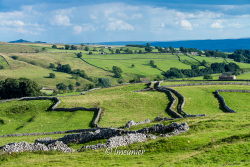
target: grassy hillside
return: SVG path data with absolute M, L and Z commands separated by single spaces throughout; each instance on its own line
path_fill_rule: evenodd
M 72 84 L 74 85 L 76 81 L 78 81 L 84 83 L 88 83 L 90 82 L 86 80 L 81 78 L 76 79 L 72 78 L 72 76 L 68 74 L 59 72 L 53 71 L 50 69 L 44 68 L 40 66 L 31 64 L 23 61 L 18 60 L 14 60 L 8 56 L 4 55 L 3 55 L 6 59 L 10 65 L 10 67 L 5 69 L 0 70 L 0 75 L 1 79 L 10 78 L 18 78 L 23 77 L 31 79 L 37 82 L 42 86 L 48 87 L 55 88 L 56 84 L 62 82 L 66 83 L 67 84 Z M 49 73 L 55 73 L 56 77 L 55 79 L 49 78 L 48 79 Z
M 18 133 L 46 132 L 60 131 L 67 130 L 79 129 L 88 128 L 93 117 L 93 112 L 83 111 L 79 111 L 71 113 L 72 112 L 63 112 L 59 111 L 57 112 L 53 112 L 47 111 L 47 108 L 53 103 L 49 101 L 37 101 L 18 101 L 20 102 L 15 101 L 3 103 L 0 103 L 0 126 L 1 128 L 0 135 Z
M 175 122 L 187 122 L 190 127 L 189 131 L 178 136 L 166 138 L 160 138 L 143 143 L 138 143 L 125 147 L 118 148 L 129 150 L 142 149 L 146 151 L 143 155 L 124 156 L 111 154 L 106 154 L 104 149 L 93 151 L 70 153 L 71 154 L 54 152 L 46 153 L 26 153 L 7 155 L 3 155 L 0 159 L 3 166 L 16 166 L 17 162 L 21 166 L 76 166 L 144 166 L 189 167 L 200 166 L 204 167 L 237 166 L 248 166 L 250 163 L 249 158 L 250 140 L 249 127 L 250 123 L 249 114 L 250 106 L 246 105 L 250 98 L 249 94 L 245 93 L 230 93 L 226 92 L 221 94 L 225 99 L 229 106 L 237 111 L 237 113 L 224 113 L 219 109 L 217 100 L 213 97 L 212 92 L 217 89 L 250 89 L 249 86 L 192 86 L 188 87 L 179 87 L 175 89 L 181 92 L 186 98 L 186 104 L 184 108 L 186 112 L 194 114 L 199 113 L 204 113 L 208 115 L 204 117 L 188 118 L 175 120 Z M 128 94 L 121 93 L 123 90 L 127 92 L 141 87 L 136 85 L 132 87 L 128 86 L 98 90 L 83 96 L 88 97 L 75 103 L 67 98 L 63 98 L 63 102 L 62 106 L 68 106 L 75 105 L 81 102 L 91 105 L 96 100 L 90 97 L 91 94 L 106 101 L 105 94 L 114 95 L 109 98 L 115 97 L 115 91 L 119 96 L 130 97 Z M 34 139 L 46 136 L 29 136 L 25 137 L 4 138 L 0 142 L 2 144 L 15 141 L 27 141 L 32 142 Z M 151 125 L 156 123 L 152 123 L 134 127 L 131 129 L 137 129 Z M 57 138 L 62 135 L 47 135 L 47 137 Z M 165 121 L 164 124 L 168 124 L 174 121 Z M 79 148 L 81 145 L 73 145 L 74 148 Z M 114 101 L 116 105 L 124 103 Z M 115 109 L 115 104 L 109 107 Z M 127 109 L 132 107 L 126 104 Z M 162 93 L 154 92 L 160 96 Z M 100 105 L 106 103 L 100 101 Z M 145 98 L 146 100 L 149 96 L 148 94 Z M 103 120 L 104 118 L 109 115 L 104 115 Z M 135 104 L 139 104 L 135 100 Z M 121 112 L 117 110 L 113 112 Z M 124 115 L 119 116 L 124 118 Z

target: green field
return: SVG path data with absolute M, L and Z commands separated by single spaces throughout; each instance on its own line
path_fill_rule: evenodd
M 221 93 L 231 108 L 235 109 L 237 113 L 230 114 L 222 112 L 219 108 L 217 100 L 213 96 L 212 92 L 217 89 L 246 89 L 250 90 L 249 86 L 191 86 L 189 87 L 179 87 L 175 89 L 182 93 L 186 98 L 186 103 L 184 110 L 191 114 L 200 114 L 204 113 L 208 116 L 195 118 L 188 118 L 176 120 L 175 122 L 187 122 L 191 129 L 186 133 L 174 137 L 166 138 L 160 138 L 143 143 L 133 144 L 119 149 L 143 149 L 147 152 L 143 155 L 132 156 L 110 155 L 105 154 L 105 150 L 90 151 L 79 153 L 60 153 L 56 152 L 46 153 L 26 153 L 7 155 L 1 156 L 2 166 L 16 166 L 16 162 L 21 166 L 88 166 L 170 166 L 179 167 L 188 166 L 219 167 L 224 165 L 247 166 L 250 164 L 249 157 L 249 152 L 250 146 L 249 141 L 249 115 L 250 105 L 245 105 L 250 99 L 249 93 Z M 85 95 L 79 101 L 75 101 L 76 99 L 69 100 L 68 97 L 62 98 L 63 102 L 62 106 L 77 106 L 80 104 L 93 105 L 96 101 L 93 97 L 100 97 L 99 105 L 104 107 L 106 102 L 105 93 L 110 99 L 116 95 L 117 101 L 115 101 L 116 105 L 121 104 L 122 97 L 117 98 L 117 96 L 128 96 L 127 92 L 140 88 L 140 85 L 130 85 L 121 87 L 96 90 Z M 16 141 L 32 141 L 37 138 L 45 136 L 32 136 L 28 137 L 13 137 L 3 138 L 0 144 Z M 153 94 L 158 94 L 160 100 L 167 102 L 166 97 L 157 92 L 143 94 L 146 101 L 151 96 L 156 96 Z M 134 127 L 132 129 L 138 129 L 150 125 L 147 124 Z M 111 116 L 105 114 L 102 119 L 107 120 L 111 119 L 115 121 L 115 117 L 107 119 L 106 117 Z M 47 135 L 47 137 L 57 138 L 63 135 Z M 42 101 L 44 107 L 48 105 L 48 102 Z M 110 109 L 118 107 L 110 104 Z M 165 121 L 164 124 L 168 124 L 174 121 Z M 149 112 L 144 109 L 141 114 Z M 76 145 L 71 147 L 77 148 L 81 147 Z M 126 104 L 127 108 L 132 107 Z M 121 113 L 120 117 L 125 117 Z M 131 115 L 130 111 L 127 115 Z M 138 103 L 135 100 L 134 104 Z
M 56 95 L 61 101 L 59 108 L 83 107 L 90 108 L 96 107 L 104 109 L 99 122 L 99 127 L 121 127 L 131 120 L 138 122 L 147 119 L 153 119 L 158 116 L 171 118 L 165 111 L 169 101 L 165 94 L 157 91 L 139 91 L 145 88 L 144 83 L 118 85 L 113 87 L 92 90 L 88 92 L 80 93 L 85 85 L 95 83 L 86 79 L 74 77 L 70 74 L 55 71 L 49 68 L 49 63 L 60 64 L 69 64 L 74 69 L 84 70 L 87 74 L 95 80 L 99 78 L 108 78 L 113 85 L 117 85 L 120 79 L 114 78 L 111 71 L 113 66 L 119 66 L 122 70 L 123 83 L 138 77 L 147 80 L 152 80 L 160 76 L 162 72 L 174 67 L 181 69 L 190 69 L 192 65 L 197 65 L 204 60 L 209 63 L 222 62 L 235 62 L 229 59 L 198 56 L 177 55 L 168 53 L 120 54 L 111 54 L 110 48 L 106 46 L 88 46 L 91 52 L 94 48 L 93 55 L 89 55 L 88 51 L 84 51 L 85 46 L 78 45 L 78 50 L 51 49 L 52 44 L 14 44 L 0 43 L 0 64 L 5 68 L 0 70 L 0 79 L 25 77 L 35 81 L 43 87 L 50 88 L 55 89 L 56 85 L 61 82 L 74 85 L 80 81 L 79 91 L 66 92 Z M 193 167 L 210 167 L 233 166 L 242 167 L 250 166 L 249 152 L 250 148 L 250 107 L 248 103 L 250 99 L 249 93 L 221 92 L 221 93 L 229 107 L 236 111 L 236 113 L 224 113 L 220 108 L 218 100 L 214 96 L 213 92 L 219 89 L 239 89 L 250 90 L 250 86 L 244 85 L 204 85 L 202 86 L 190 86 L 172 87 L 185 97 L 184 111 L 189 114 L 203 114 L 207 116 L 201 117 L 183 118 L 161 122 L 155 122 L 134 126 L 129 129 L 134 130 L 160 123 L 167 125 L 173 122 L 186 122 L 190 127 L 189 131 L 173 137 L 162 137 L 142 143 L 136 143 L 125 147 L 121 147 L 117 149 L 132 150 L 145 150 L 144 155 L 122 155 L 106 154 L 104 149 L 70 153 L 52 152 L 14 153 L 9 155 L 0 153 L 0 166 L 12 167 L 17 166 L 23 167 L 32 166 L 105 166 L 130 166 Z M 61 111 L 47 111 L 53 102 L 46 100 L 22 101 L 14 100 L 9 102 L 0 102 L 0 136 L 8 134 L 42 132 L 49 132 L 91 128 L 91 124 L 95 113 L 88 111 L 65 112 Z M 23 141 L 34 142 L 35 139 L 49 137 L 56 140 L 66 134 L 13 137 L 0 137 L 0 146 L 10 143 Z M 203 76 L 192 78 L 180 78 L 186 81 L 165 81 L 161 85 L 169 85 L 195 83 L 200 83 L 200 81 L 188 81 L 196 79 L 202 80 Z M 71 148 L 78 149 L 85 145 L 95 144 L 106 140 L 99 140 L 83 144 L 69 144 Z M 117 49 L 144 50 L 136 47 L 111 46 L 113 50 Z M 240 79 L 250 79 L 250 73 L 245 73 L 236 77 Z M 246 69 L 250 69 L 250 64 L 236 62 L 240 67 Z M 150 59 L 154 61 L 158 68 L 152 68 L 149 64 Z M 42 91 L 50 96 L 54 91 L 50 89 L 46 89 Z M 84 53 L 82 59 L 75 57 L 78 52 Z M 55 73 L 56 79 L 48 78 L 49 73 Z M 214 80 L 222 74 L 212 74 Z M 234 83 L 250 83 L 246 81 L 238 81 Z M 59 48 L 65 45 L 57 44 Z M 108 54 L 99 54 L 103 51 Z M 17 59 L 12 58 L 17 55 Z

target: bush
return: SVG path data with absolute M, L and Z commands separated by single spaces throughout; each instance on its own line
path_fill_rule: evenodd
M 56 78 L 55 73 L 49 73 L 49 78 L 55 78 L 55 76 Z
M 114 74 L 114 77 L 117 78 L 121 78 L 121 74 L 122 72 L 121 68 L 117 67 L 118 66 L 114 66 L 113 65 L 112 70 Z
M 69 90 L 72 91 L 74 90 L 74 86 L 71 84 L 69 84 L 68 87 Z
M 76 82 L 75 85 L 77 86 L 81 86 L 81 83 L 80 82 Z
M 59 90 L 67 90 L 67 85 L 64 84 L 64 83 L 60 83 L 56 85 L 56 88 Z
M 54 49 L 57 49 L 57 46 L 56 45 L 52 45 L 53 50 Z
M 18 58 L 18 56 L 11 56 L 12 59 L 17 60 Z
M 77 53 L 77 58 L 82 58 L 82 52 L 78 52 L 80 53 Z
M 212 80 L 213 79 L 212 75 L 207 74 L 209 75 L 205 75 L 204 74 L 203 79 L 208 80 Z
M 0 69 L 4 69 L 4 66 L 0 65 Z
M 51 63 L 49 64 L 49 68 L 55 69 L 53 68 L 55 68 L 55 64 Z
M 41 95 L 40 91 L 41 87 L 35 82 L 25 78 L 16 79 L 8 78 L 3 81 L 0 81 L 0 98 L 4 99 L 15 98 L 26 97 L 33 96 L 37 96 Z
M 110 80 L 107 78 L 98 78 L 98 81 L 97 86 L 104 87 L 110 87 L 111 85 Z

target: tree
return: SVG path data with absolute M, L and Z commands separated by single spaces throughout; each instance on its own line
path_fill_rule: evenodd
M 110 87 L 111 85 L 111 84 L 108 78 L 98 78 L 98 82 L 97 85 L 103 87 Z
M 4 66 L 0 65 L 0 69 L 4 69 Z
M 77 86 L 81 86 L 81 83 L 80 82 L 76 82 L 75 85 Z
M 65 50 L 69 50 L 70 49 L 70 45 L 65 45 Z
M 69 90 L 72 91 L 74 90 L 74 86 L 71 84 L 69 84 L 68 87 Z
M 77 50 L 77 46 L 73 45 L 71 45 L 70 48 L 72 50 Z
M 205 76 L 204 74 L 203 79 L 208 80 L 212 80 L 213 79 L 212 75 L 208 74 L 206 75 Z
M 91 55 L 94 53 L 90 51 L 88 54 Z
M 52 46 L 53 49 L 57 49 L 57 47 L 55 44 L 53 45 Z
M 49 78 L 55 78 L 56 77 L 55 73 L 49 73 Z
M 157 65 L 155 65 L 154 60 L 150 60 L 149 65 L 154 68 L 157 68 Z
M 115 52 L 116 54 L 120 54 L 120 49 L 116 49 Z
M 151 43 L 147 43 L 145 47 L 145 51 L 147 52 L 151 52 L 153 49 L 150 44 Z
M 67 90 L 67 85 L 64 84 L 64 83 L 60 83 L 56 85 L 56 88 L 59 90 Z
M 113 65 L 112 70 L 114 74 L 114 77 L 117 78 L 121 78 L 121 74 L 122 72 L 121 68 L 117 67 L 118 66 L 114 66 Z
M 82 58 L 82 52 L 78 52 L 80 53 L 77 53 L 77 57 L 80 58 Z
M 49 64 L 49 68 L 55 69 L 53 68 L 55 68 L 55 64 L 51 63 Z
M 85 51 L 89 51 L 89 47 L 87 45 L 84 49 Z
M 132 63 L 131 68 L 134 68 L 136 66 L 133 64 Z
M 23 97 L 38 96 L 41 94 L 40 89 L 41 91 L 41 87 L 35 82 L 31 80 L 25 78 L 21 78 L 17 79 L 8 78 L 0 82 L 0 98 L 3 99 L 16 98 Z

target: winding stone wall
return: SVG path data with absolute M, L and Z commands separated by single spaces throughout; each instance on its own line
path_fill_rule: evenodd
M 221 96 L 219 92 L 233 92 L 246 93 L 250 93 L 250 90 L 244 90 L 228 89 L 218 89 L 220 90 L 216 90 L 214 93 L 215 97 L 217 98 L 220 105 L 220 107 L 224 112 L 235 113 L 235 111 L 228 106 L 227 105 L 225 99 Z

